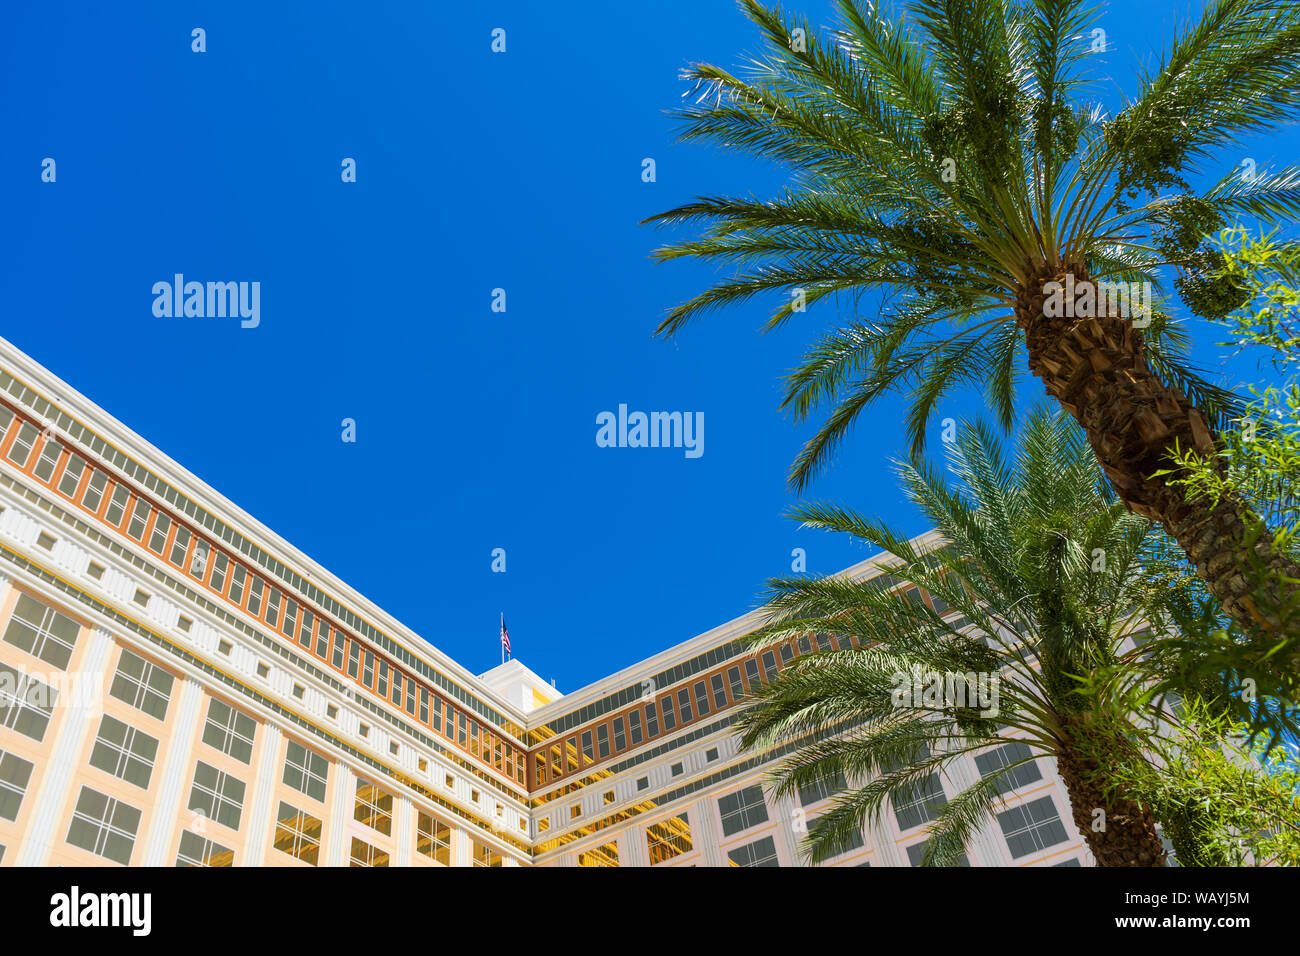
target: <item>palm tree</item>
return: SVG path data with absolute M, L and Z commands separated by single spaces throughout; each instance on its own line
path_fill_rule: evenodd
M 1145 283 L 1160 291 L 1170 274 L 1183 301 L 1199 316 L 1221 317 L 1241 301 L 1242 291 L 1216 271 L 1222 260 L 1204 237 L 1243 216 L 1270 223 L 1292 221 L 1300 210 L 1300 165 L 1247 177 L 1232 169 L 1209 189 L 1196 191 L 1185 180 L 1208 169 L 1214 147 L 1300 115 L 1300 6 L 1291 0 L 1210 0 L 1199 20 L 1185 25 L 1159 67 L 1142 75 L 1135 95 L 1113 116 L 1087 101 L 1086 63 L 1105 38 L 1093 6 L 1080 0 L 910 0 L 902 17 L 864 0 L 837 0 L 840 22 L 822 40 L 809 24 L 750 0 L 740 2 L 769 43 L 767 55 L 749 60 L 747 77 L 704 63 L 687 70 L 700 96 L 679 114 L 683 139 L 708 141 L 790 167 L 791 182 L 776 198 L 702 197 L 646 221 L 698 225 L 699 235 L 656 250 L 658 260 L 696 257 L 731 268 L 734 274 L 669 312 L 658 333 L 672 336 L 697 315 L 765 293 L 785 292 L 768 325 L 777 327 L 820 299 L 882 293 L 877 314 L 834 326 L 789 375 L 784 407 L 798 419 L 829 406 L 829 417 L 792 466 L 791 485 L 801 492 L 871 402 L 893 390 L 909 396 L 908 428 L 917 449 L 937 401 L 960 384 L 981 387 L 1002 426 L 1010 427 L 1021 361 L 1081 426 L 1106 476 L 1129 510 L 1158 522 L 1176 539 L 1226 613 L 1243 627 L 1276 637 L 1296 630 L 1274 612 L 1300 585 L 1300 564 L 1247 532 L 1253 512 L 1238 495 L 1199 501 L 1167 475 L 1170 447 L 1210 452 L 1218 429 L 1242 407 L 1235 397 L 1205 380 L 1184 356 L 1188 339 L 1159 304 L 1141 329 L 1133 307 L 1095 283 Z M 1257 605 L 1242 567 L 1256 555 L 1277 592 Z
M 1159 534 L 1150 521 L 1127 511 L 1106 487 L 1093 456 L 1067 415 L 1040 409 L 1026 421 L 1013 461 L 1003 454 L 994 430 L 981 424 L 966 426 L 948 452 L 954 487 L 943 470 L 914 457 L 899 465 L 903 489 L 947 545 L 922 549 L 879 522 L 843 507 L 803 504 L 794 514 L 807 525 L 853 535 L 894 555 L 901 563 L 869 579 L 789 577 L 770 581 L 769 622 L 748 639 L 761 647 L 818 632 L 838 635 L 840 651 L 796 656 L 740 716 L 743 747 L 764 748 L 806 740 L 773 774 L 777 797 L 816 782 L 857 780 L 810 829 L 809 844 L 815 862 L 828 857 L 890 801 L 912 799 L 954 760 L 1015 741 L 1028 748 L 1021 757 L 963 790 L 943 806 L 932 824 L 924 863 L 951 863 L 998 804 L 1009 773 L 1036 757 L 1053 759 L 1068 791 L 1074 822 L 1101 866 L 1159 866 L 1166 858 L 1151 809 L 1106 786 L 1107 760 L 1140 760 L 1111 707 L 1083 690 L 1084 678 L 1100 670 L 1110 674 L 1132 657 L 1149 615 L 1142 609 L 1159 598 L 1140 562 Z M 998 714 L 984 714 L 968 698 L 915 695 L 906 689 L 949 674 L 998 675 Z M 930 604 L 915 599 L 901 583 L 914 585 L 930 595 Z M 1160 704 L 1148 703 L 1143 719 L 1167 716 Z M 1097 808 L 1104 811 L 1105 829 L 1096 830 Z

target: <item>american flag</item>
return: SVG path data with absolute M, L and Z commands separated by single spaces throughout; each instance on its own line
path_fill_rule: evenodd
M 504 653 L 508 655 L 511 654 L 511 647 L 508 632 L 504 621 L 504 617 L 502 613 L 500 635 L 501 643 Z

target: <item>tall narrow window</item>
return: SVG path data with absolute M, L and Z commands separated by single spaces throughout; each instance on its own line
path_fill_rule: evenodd
M 65 467 L 58 486 L 59 492 L 69 499 L 74 499 L 85 469 L 85 461 L 73 453 Z
M 130 490 L 122 484 L 116 484 L 109 505 L 105 513 L 105 520 L 112 527 L 119 527 L 122 521 L 127 503 L 130 497 Z
M 225 585 L 227 571 L 229 564 L 229 557 L 223 552 L 218 552 L 213 561 L 213 568 L 209 583 L 211 588 L 219 594 L 223 592 Z
M 168 534 L 171 526 L 171 520 L 169 516 L 160 512 L 156 516 L 150 539 L 149 548 L 157 554 L 162 554 L 165 548 Z
M 102 502 L 104 492 L 107 482 L 107 476 L 101 471 L 93 470 L 82 499 L 82 506 L 92 513 L 97 513 Z
M 173 542 L 170 558 L 171 563 L 179 567 L 184 567 L 186 555 L 188 551 L 191 537 L 191 532 L 186 528 L 178 526 Z
M 51 439 L 44 444 L 40 457 L 33 471 L 36 477 L 45 482 L 49 481 L 53 474 L 58 461 L 63 451 L 62 445 Z
M 241 606 L 243 597 L 244 587 L 246 576 L 245 568 L 237 562 L 232 569 L 230 590 L 228 596 L 229 600 L 237 606 Z
M 21 468 L 25 466 L 32 450 L 36 439 L 40 432 L 34 425 L 28 422 L 24 422 L 8 454 L 9 459 Z
M 261 578 L 254 576 L 251 579 L 249 589 L 249 600 L 247 609 L 252 616 L 260 617 L 261 606 L 264 588 L 264 584 Z

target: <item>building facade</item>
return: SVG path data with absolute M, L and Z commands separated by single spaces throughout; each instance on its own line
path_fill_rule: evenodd
M 731 726 L 744 693 L 817 644 L 812 638 L 754 654 L 737 641 L 757 625 L 756 614 L 738 618 L 586 688 L 563 696 L 515 660 L 478 676 L 467 671 L 7 343 L 0 340 L 0 865 L 800 866 L 799 840 L 832 795 L 820 790 L 773 802 L 762 782 L 782 753 L 740 753 Z M 1066 791 L 1048 761 L 1023 766 L 1005 809 L 971 846 L 970 865 L 1090 865 L 1090 855 L 1071 827 Z M 961 760 L 946 779 L 933 778 L 924 799 L 891 810 L 831 865 L 909 866 L 918 863 L 927 822 L 944 799 L 997 761 L 1015 759 L 1013 751 Z

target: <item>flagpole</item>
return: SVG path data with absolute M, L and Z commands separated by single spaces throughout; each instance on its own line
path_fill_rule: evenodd
M 505 664 L 505 647 L 504 640 L 499 640 L 501 647 L 501 663 Z M 501 633 L 504 634 L 504 616 L 502 611 L 501 614 Z

